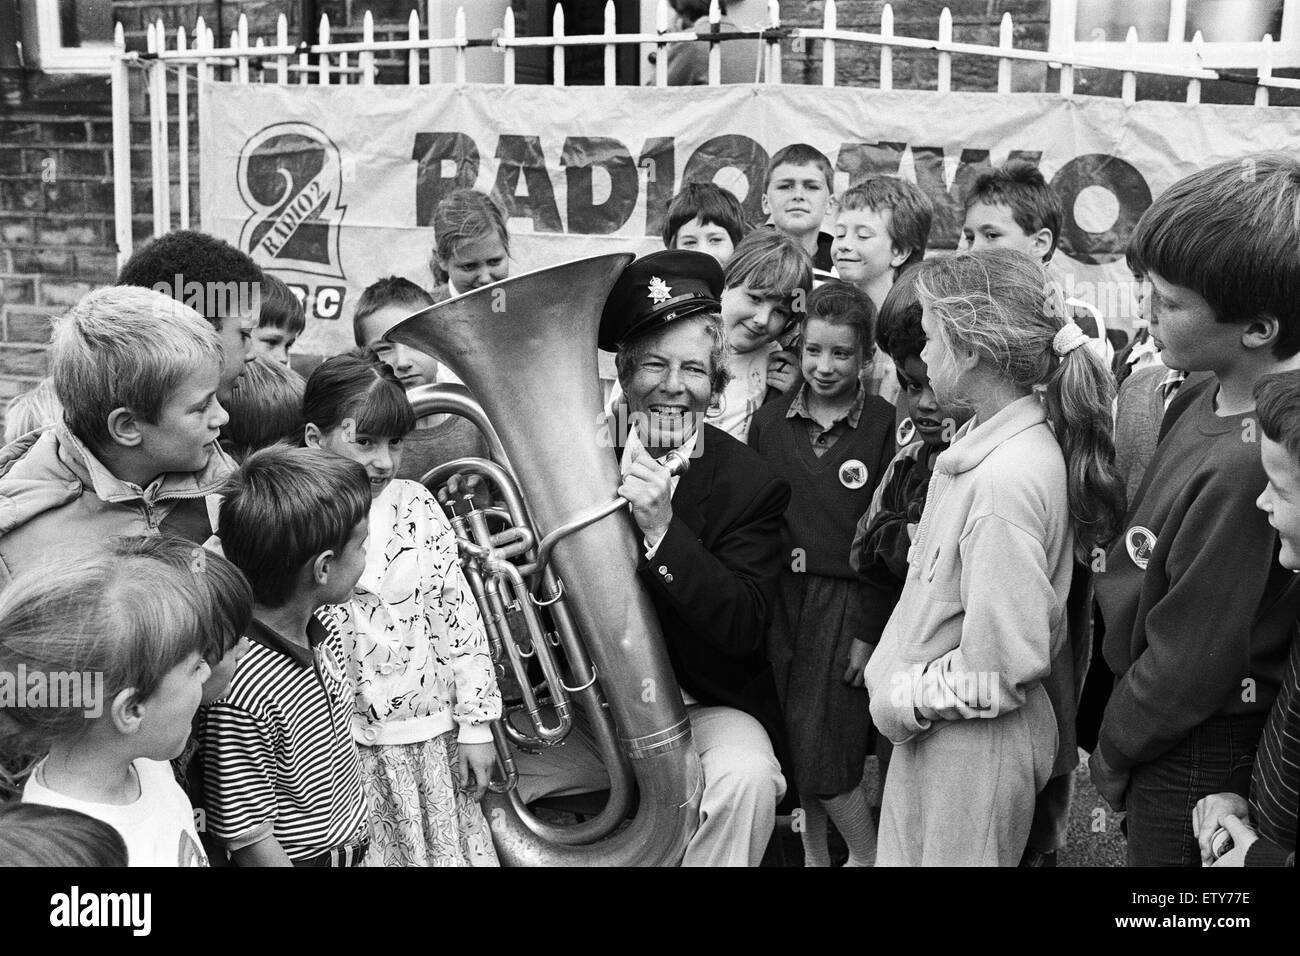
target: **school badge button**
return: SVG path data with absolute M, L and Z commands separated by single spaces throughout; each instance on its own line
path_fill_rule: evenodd
M 1126 549 L 1131 559 L 1139 569 L 1146 570 L 1157 539 L 1150 530 L 1140 526 L 1134 526 L 1125 534 L 1125 541 Z
M 861 489 L 868 481 L 868 470 L 864 463 L 856 459 L 851 459 L 844 462 L 839 468 L 839 479 L 843 486 L 851 490 Z

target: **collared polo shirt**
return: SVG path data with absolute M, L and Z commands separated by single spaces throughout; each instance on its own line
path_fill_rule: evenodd
M 309 651 L 254 618 L 249 627 L 250 650 L 241 661 L 227 695 L 203 709 L 200 720 L 205 776 L 205 810 L 208 832 L 232 852 L 273 836 L 291 859 L 307 859 L 334 848 L 356 844 L 365 838 L 368 808 L 350 728 L 352 697 L 341 655 L 338 619 L 319 614 L 307 625 Z
M 808 385 L 806 381 L 799 389 L 786 414 L 787 418 L 801 417 L 805 420 L 807 427 L 807 435 L 815 455 L 820 458 L 845 434 L 857 429 L 867 393 L 860 383 L 853 402 L 847 411 L 825 426 L 812 415 L 807 406 Z

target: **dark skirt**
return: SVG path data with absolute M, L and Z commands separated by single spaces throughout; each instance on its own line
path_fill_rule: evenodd
M 870 717 L 868 696 L 865 688 L 851 687 L 842 680 L 849 658 L 850 642 L 865 632 L 865 591 L 856 580 L 786 572 L 780 580 L 780 600 L 769 635 L 769 651 L 787 727 L 797 785 L 802 792 L 826 796 L 841 794 L 861 783 L 866 758 L 875 744 L 875 731 Z

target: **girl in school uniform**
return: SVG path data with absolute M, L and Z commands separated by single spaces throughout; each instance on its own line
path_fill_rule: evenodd
M 803 817 L 802 836 L 807 866 L 828 866 L 827 815 L 849 844 L 849 866 L 869 866 L 874 859 L 876 834 L 860 785 L 873 736 L 862 675 L 871 647 L 862 640 L 878 593 L 861 586 L 849 562 L 853 533 L 894 453 L 894 406 L 863 388 L 858 375 L 873 350 L 875 310 L 869 298 L 848 284 L 833 279 L 812 291 L 801 326 L 801 367 L 804 383 L 789 395 L 765 405 L 755 415 L 748 442 L 789 480 L 793 494 L 786 515 L 786 553 L 791 556 L 781 578 L 781 600 L 769 638 L 769 654 L 782 698 Z

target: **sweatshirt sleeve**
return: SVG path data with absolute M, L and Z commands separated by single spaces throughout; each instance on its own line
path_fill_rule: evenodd
M 1243 863 L 1245 867 L 1295 867 L 1295 850 L 1286 848 L 1263 837 L 1259 837 L 1247 850 Z
M 1274 537 L 1254 503 L 1253 493 L 1243 493 L 1241 473 L 1226 466 L 1195 498 L 1178 527 L 1165 533 L 1174 533 L 1164 565 L 1168 585 L 1145 613 L 1146 646 L 1115 685 L 1104 714 L 1098 743 L 1109 765 L 1120 771 L 1156 758 L 1221 709 L 1232 695 L 1241 693 L 1249 668 L 1253 630 L 1271 579 L 1274 562 Z M 1227 569 L 1231 569 L 1232 587 L 1220 587 Z M 1154 559 L 1146 574 L 1157 571 Z
M 864 593 L 862 629 L 856 638 L 870 644 L 878 643 L 898 598 L 907 575 L 907 558 L 911 545 L 903 489 L 909 487 L 910 461 L 895 455 L 893 437 L 890 429 L 877 475 L 882 477 L 874 490 L 871 505 L 858 521 L 850 548 L 849 565 L 858 574 Z
M 908 553 L 912 543 L 908 529 L 906 490 L 912 486 L 907 480 L 908 469 L 896 460 L 889 467 L 868 511 L 859 519 L 851 547 L 850 566 L 866 580 L 884 587 L 898 587 L 905 581 L 908 568 Z
M 502 703 L 485 629 L 478 606 L 460 565 L 454 532 L 438 511 L 431 495 L 425 494 L 423 503 L 431 539 L 428 543 L 428 554 L 432 555 L 433 565 L 431 610 L 442 618 L 448 638 L 449 661 L 455 676 L 455 695 L 453 717 L 458 727 L 458 743 L 486 743 L 492 741 L 491 722 L 501 716 Z
M 925 719 L 958 720 L 1009 713 L 1022 706 L 1030 688 L 1049 674 L 1053 620 L 1063 613 L 1052 585 L 1046 552 L 1039 538 L 1003 517 L 991 513 L 975 520 L 962 538 L 960 591 L 964 613 L 961 641 L 957 647 L 925 666 L 921 676 L 916 708 Z M 1015 582 L 1014 595 L 1007 594 L 1007 582 Z

